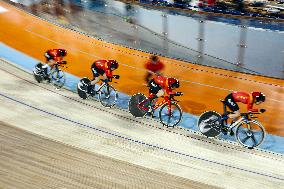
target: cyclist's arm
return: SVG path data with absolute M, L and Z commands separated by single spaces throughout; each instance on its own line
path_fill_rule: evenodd
M 109 79 L 108 78 L 106 74 L 105 72 L 103 75 L 104 80 L 105 79 Z
M 108 78 L 112 78 L 113 76 L 112 71 L 107 69 L 105 72 L 106 77 Z
M 56 62 L 60 62 L 64 59 L 61 57 L 54 57 L 54 61 Z
M 53 61 L 51 62 L 49 62 L 46 64 L 52 68 L 57 62 Z
M 253 104 L 248 103 L 250 104 L 247 105 L 247 108 L 248 112 L 257 112 L 260 111 L 256 108 L 253 108 Z
M 167 86 L 165 90 L 168 95 L 175 94 L 175 92 L 171 91 L 173 90 L 168 87 Z

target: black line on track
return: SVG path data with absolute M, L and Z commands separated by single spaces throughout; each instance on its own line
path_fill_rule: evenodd
M 166 127 L 160 127 L 153 125 L 145 123 L 136 119 L 132 119 L 124 116 L 122 115 L 107 111 L 105 108 L 102 108 L 95 106 L 86 103 L 81 100 L 70 97 L 50 89 L 44 87 L 34 82 L 32 82 L 6 70 L 0 67 L 0 71 L 1 70 L 13 76 L 38 87 L 66 98 L 88 107 L 94 108 L 101 111 L 114 115 L 123 119 L 129 121 L 157 129 L 161 130 L 178 135 L 193 139 L 198 141 L 202 141 L 202 142 L 214 144 L 214 145 L 233 150 L 259 156 L 262 157 L 275 160 L 281 162 L 283 161 L 275 158 L 272 158 L 264 155 L 254 154 L 253 151 L 254 150 L 266 153 L 275 155 L 281 157 L 283 157 L 283 155 L 269 151 L 265 151 L 261 149 L 251 149 L 247 150 L 243 149 L 237 149 L 232 146 L 222 144 L 213 142 L 214 141 L 208 141 L 204 139 L 191 136 L 180 133 L 172 130 L 166 129 L 164 128 Z M 186 131 L 197 134 L 197 132 L 195 131 L 179 127 L 174 127 L 181 130 Z M 22 69 L 12 64 L 11 64 L 4 60 L 2 60 L 11 66 L 22 71 L 24 71 Z M 229 142 L 229 143 L 233 144 L 233 142 L 222 139 L 217 139 L 217 140 Z M 118 109 L 125 112 L 129 111 L 119 108 Z M 158 123 L 160 123 L 158 121 L 154 120 L 152 120 Z M 30 73 L 31 74 L 30 72 L 25 71 L 26 73 Z

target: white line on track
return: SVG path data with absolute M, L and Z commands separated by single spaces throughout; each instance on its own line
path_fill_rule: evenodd
M 236 90 L 228 89 L 211 85 L 207 84 L 205 84 L 188 80 L 180 80 L 187 83 L 191 83 L 194 84 L 208 87 L 213 88 L 214 88 L 221 90 L 230 91 L 234 91 Z M 32 31 L 29 29 L 25 29 L 25 31 L 26 31 L 46 40 L 47 40 L 59 45 L 64 45 L 64 44 L 53 40 L 46 37 L 42 35 Z M 71 48 L 69 49 L 75 50 L 79 52 L 87 55 L 93 57 L 101 59 L 104 59 L 104 57 L 97 56 L 86 52 L 81 50 L 79 50 L 76 48 Z M 134 69 L 141 70 L 147 71 L 144 69 L 142 69 L 131 66 L 127 64 L 120 64 Z M 279 100 L 273 99 L 268 99 L 277 102 L 283 103 L 284 102 Z

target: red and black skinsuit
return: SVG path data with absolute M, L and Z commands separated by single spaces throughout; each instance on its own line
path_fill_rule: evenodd
M 255 96 L 259 95 L 259 92 L 254 92 L 250 94 L 251 93 L 241 92 L 234 92 L 230 94 L 225 98 L 225 103 L 229 108 L 230 110 L 234 112 L 239 110 L 239 106 L 238 106 L 237 102 L 240 102 L 244 104 L 247 104 L 247 111 L 250 112 L 258 112 L 258 109 L 254 109 L 253 107 L 254 101 Z

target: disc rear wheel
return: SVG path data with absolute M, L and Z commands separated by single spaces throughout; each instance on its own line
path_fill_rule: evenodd
M 206 136 L 209 137 L 214 137 L 218 136 L 221 132 L 221 115 L 218 113 L 214 111 L 207 111 L 200 115 L 198 122 L 198 127 L 201 133 Z
M 128 105 L 130 114 L 131 113 L 134 117 L 144 117 L 146 115 L 147 111 L 143 109 L 138 107 L 139 103 L 143 102 L 144 101 L 146 102 L 142 105 L 146 108 L 148 108 L 150 102 L 146 100 L 147 98 L 144 94 L 138 93 L 134 95 L 130 98 Z

